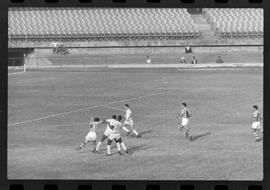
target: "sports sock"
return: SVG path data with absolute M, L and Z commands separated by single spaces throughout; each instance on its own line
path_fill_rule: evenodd
M 96 147 L 96 150 L 98 150 L 101 144 L 101 142 L 99 141 Z
M 121 147 L 119 142 L 118 141 L 117 146 L 118 151 L 121 151 Z
M 125 127 L 122 128 L 127 132 L 131 132 Z
M 138 136 L 138 132 L 134 129 L 133 128 L 133 133 L 137 136 Z
M 84 141 L 80 146 L 80 148 L 83 148 L 86 144 Z
M 107 154 L 111 155 L 109 154 L 111 154 L 110 149 L 110 145 L 107 145 Z
M 122 141 L 121 145 L 124 151 L 128 150 L 127 149 L 124 143 Z

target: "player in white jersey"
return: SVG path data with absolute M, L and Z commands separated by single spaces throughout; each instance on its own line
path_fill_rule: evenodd
M 253 106 L 254 110 L 253 115 L 253 119 L 252 126 L 253 134 L 255 137 L 257 142 L 258 140 L 259 142 L 260 138 L 258 133 L 262 132 L 261 119 L 261 115 L 259 111 L 258 110 L 258 106 L 256 105 Z
M 180 131 L 184 131 L 185 136 L 190 139 L 191 142 L 193 139 L 193 138 L 190 132 L 188 124 L 189 123 L 189 119 L 191 116 L 190 112 L 187 108 L 187 104 L 186 103 L 182 103 L 182 107 L 183 107 L 180 114 L 178 115 L 181 119 L 181 122 Z
M 85 138 L 84 142 L 79 146 L 81 147 L 76 148 L 79 150 L 83 148 L 88 142 L 92 142 L 93 144 L 93 148 L 92 148 L 94 151 L 96 144 L 96 136 L 97 138 L 96 131 L 96 127 L 103 122 L 98 118 L 96 116 L 95 118 L 91 117 L 90 120 L 90 129 L 88 133 Z
M 117 120 L 112 120 L 108 121 L 108 123 L 111 127 L 112 130 L 108 138 L 107 147 L 107 156 L 109 156 L 111 155 L 110 146 L 113 140 L 116 142 L 118 151 L 119 154 L 122 155 L 121 150 L 121 146 L 125 152 L 128 153 L 128 151 L 124 143 L 121 138 L 120 131 L 120 130 L 122 127 L 122 122 L 121 124 L 122 117 L 120 114 L 117 118 Z
M 113 114 L 112 119 L 108 119 L 104 122 L 108 124 L 107 125 L 106 130 L 105 130 L 103 135 L 99 141 L 95 149 L 93 149 L 93 152 L 97 152 L 100 146 L 105 139 L 108 138 L 111 133 L 112 130 L 110 125 L 109 124 L 110 122 L 116 120 L 117 116 L 115 114 L 114 116 Z
M 129 104 L 125 104 L 124 106 L 125 112 L 125 120 L 123 124 L 124 124 L 124 125 L 123 129 L 127 132 L 127 136 L 132 132 L 137 136 L 135 137 L 140 137 L 139 133 L 135 130 L 133 126 L 134 124 L 132 117 L 132 112 L 130 108 Z M 130 129 L 130 130 L 127 129 L 127 125 Z

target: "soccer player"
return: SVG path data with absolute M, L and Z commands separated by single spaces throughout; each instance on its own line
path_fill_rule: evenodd
M 260 138 L 258 134 L 258 133 L 262 131 L 261 122 L 261 115 L 259 111 L 258 112 L 258 107 L 257 105 L 253 105 L 254 110 L 253 115 L 253 121 L 252 125 L 253 135 L 255 136 L 257 143 L 260 139 Z
M 97 138 L 96 131 L 96 127 L 103 122 L 98 119 L 100 118 L 94 117 L 96 118 L 90 117 L 90 130 L 86 136 L 84 141 L 80 146 L 79 148 L 78 146 L 78 150 L 82 149 L 88 142 L 92 142 L 93 144 L 93 146 L 92 150 L 94 150 L 96 146 L 96 136 Z
M 190 112 L 187 108 L 187 104 L 186 103 L 182 103 L 182 109 L 181 114 L 178 115 L 180 116 L 182 121 L 181 122 L 180 131 L 184 131 L 185 137 L 189 138 L 191 142 L 193 139 L 193 138 L 191 134 L 188 126 L 189 120 L 190 116 L 191 118 L 191 114 Z
M 121 146 L 125 152 L 128 153 L 128 151 L 124 143 L 121 138 L 120 131 L 119 131 L 122 126 L 121 119 L 122 121 L 122 117 L 120 114 L 117 118 L 117 120 L 113 120 L 109 121 L 109 125 L 113 128 L 111 128 L 112 130 L 108 138 L 107 149 L 107 155 L 110 156 L 111 154 L 110 150 L 110 146 L 113 140 L 116 142 L 118 151 L 119 154 L 122 155 L 121 150 Z
M 110 122 L 116 120 L 117 116 L 115 114 L 114 116 L 113 114 L 112 119 L 108 119 L 104 122 L 108 124 L 107 125 L 106 130 L 105 130 L 103 135 L 99 141 L 96 147 L 93 151 L 93 152 L 97 152 L 100 146 L 105 139 L 109 137 L 109 136 L 112 131 L 111 127 L 112 128 L 109 124 Z
M 139 133 L 135 130 L 133 126 L 134 124 L 132 117 L 132 112 L 130 108 L 129 104 L 125 104 L 124 107 L 126 113 L 125 114 L 125 120 L 123 124 L 124 124 L 123 129 L 127 132 L 127 136 L 132 132 L 137 136 L 135 137 L 140 137 Z M 125 127 L 129 126 L 130 130 L 129 130 Z

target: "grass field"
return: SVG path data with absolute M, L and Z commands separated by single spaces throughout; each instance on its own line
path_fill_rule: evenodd
M 217 70 L 190 70 L 164 69 L 118 69 L 82 72 L 29 72 L 8 76 L 8 179 L 117 179 L 182 180 L 263 180 L 263 142 L 256 142 L 251 132 L 252 110 L 252 104 L 258 104 L 262 113 L 263 99 L 263 68 L 247 68 L 245 69 Z M 114 113 L 118 114 L 123 112 L 117 110 L 125 103 L 129 103 L 134 115 L 135 127 L 142 134 L 141 138 L 128 137 L 123 134 L 123 139 L 131 153 L 122 156 L 118 156 L 114 143 L 111 157 L 106 156 L 106 144 L 102 145 L 100 153 L 96 154 L 91 153 L 91 145 L 80 151 L 75 151 L 89 130 L 87 125 L 81 123 L 88 122 L 90 115 L 108 118 Z M 176 117 L 181 102 L 186 102 L 193 115 L 190 121 L 191 132 L 195 137 L 195 141 L 190 142 L 178 130 Z M 98 137 L 104 132 L 105 126 L 101 126 L 97 131 Z

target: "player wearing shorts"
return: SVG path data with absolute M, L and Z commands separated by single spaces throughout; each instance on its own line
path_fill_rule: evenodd
M 187 104 L 186 103 L 182 103 L 182 107 L 183 107 L 181 111 L 180 118 L 181 116 L 181 122 L 180 131 L 184 131 L 185 137 L 189 138 L 191 142 L 193 139 L 193 138 L 190 132 L 188 124 L 189 123 L 189 119 L 191 116 L 190 112 L 187 108 Z
M 111 120 L 109 121 L 109 125 L 110 125 L 112 130 L 108 138 L 107 147 L 107 155 L 110 156 L 111 154 L 110 147 L 112 142 L 115 141 L 117 145 L 118 152 L 121 156 L 122 155 L 121 150 L 121 146 L 125 152 L 128 153 L 127 149 L 124 143 L 121 138 L 120 131 L 120 130 L 122 127 L 122 122 L 121 124 L 122 117 L 120 114 L 117 118 L 117 120 Z
M 261 115 L 259 111 L 258 110 L 258 106 L 256 105 L 253 106 L 254 110 L 253 115 L 253 120 L 252 125 L 253 135 L 255 136 L 257 143 L 260 139 L 260 138 L 258 133 L 262 132 L 261 121 Z
M 108 119 L 104 122 L 107 123 L 107 126 L 105 131 L 104 132 L 104 133 L 98 143 L 96 147 L 93 151 L 93 152 L 97 152 L 100 146 L 104 140 L 108 138 L 112 130 L 110 125 L 109 124 L 111 121 L 115 121 L 117 117 L 118 116 L 114 115 L 113 114 L 112 119 Z
M 125 120 L 123 124 L 124 124 L 123 129 L 127 132 L 127 136 L 132 132 L 137 136 L 135 137 L 140 137 L 139 133 L 135 130 L 133 126 L 134 124 L 132 117 L 132 112 L 130 108 L 129 104 L 125 104 L 124 106 L 125 112 Z M 130 130 L 127 129 L 127 126 L 129 126 Z
M 78 147 L 79 150 L 83 148 L 88 142 L 92 142 L 93 144 L 93 146 L 92 150 L 94 150 L 96 145 L 96 137 L 97 137 L 96 133 L 96 129 L 98 125 L 102 123 L 99 118 L 95 117 L 96 118 L 91 117 L 90 120 L 90 129 L 88 133 L 85 138 L 84 142 L 79 146 L 81 147 Z

